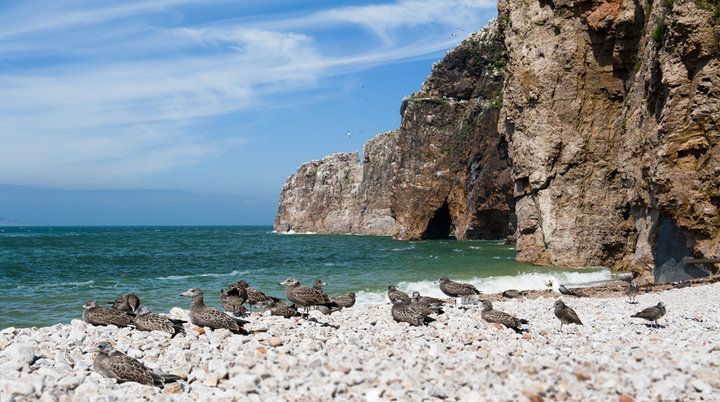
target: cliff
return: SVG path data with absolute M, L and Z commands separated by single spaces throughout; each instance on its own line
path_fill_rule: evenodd
M 305 164 L 289 178 L 282 191 L 274 229 L 328 233 L 349 233 L 391 235 L 403 239 L 428 238 L 445 238 L 452 234 L 461 239 L 504 237 L 514 232 L 512 181 L 506 140 L 498 132 L 497 127 L 504 75 L 503 23 L 495 21 L 481 31 L 470 36 L 433 67 L 432 72 L 420 91 L 403 100 L 401 108 L 402 122 L 398 130 L 375 138 L 366 145 L 361 163 L 356 154 L 339 154 Z
M 516 195 L 518 260 L 535 263 L 568 266 L 607 266 L 620 269 L 636 267 L 645 270 L 691 255 L 713 257 L 719 254 L 718 194 L 720 173 L 718 139 L 720 72 L 717 23 L 711 11 L 690 0 L 649 3 L 631 1 L 585 2 L 514 0 L 508 8 L 506 42 L 509 66 L 505 86 L 501 130 L 509 139 Z
M 394 231 L 395 221 L 390 214 L 390 192 L 386 190 L 392 187 L 394 172 L 392 168 L 397 132 L 393 131 L 379 135 L 366 144 L 363 152 L 364 158 L 361 162 L 357 152 L 332 154 L 322 159 L 303 164 L 286 182 L 281 193 L 279 208 L 274 225 L 275 230 L 283 232 L 291 231 L 342 234 L 352 233 L 372 235 L 386 235 Z
M 400 239 L 441 238 L 453 233 L 459 239 L 500 238 L 515 233 L 519 261 L 575 267 L 604 266 L 619 269 L 681 268 L 683 257 L 719 257 L 720 251 L 720 156 L 718 121 L 720 112 L 720 7 L 715 0 L 611 1 L 515 0 L 498 4 L 499 18 L 461 43 L 436 65 L 420 91 L 402 102 L 402 122 L 392 141 L 382 143 L 384 157 L 356 162 L 344 185 L 336 188 L 318 187 L 315 181 L 297 181 L 306 164 L 285 184 L 278 220 L 312 231 L 327 231 L 328 219 L 343 219 L 342 227 L 358 233 L 391 234 Z M 387 224 L 373 226 L 365 220 L 368 215 Z M 341 164 L 324 172 L 344 172 Z

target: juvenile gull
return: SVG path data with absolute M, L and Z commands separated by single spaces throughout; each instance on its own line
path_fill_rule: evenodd
M 419 310 L 422 314 L 426 315 L 435 314 L 444 314 L 444 310 L 442 308 L 442 303 L 432 302 L 432 300 L 439 300 L 429 297 L 424 299 L 420 296 L 419 292 L 413 292 L 410 304 Z
M 447 279 L 449 278 L 445 276 L 440 279 L 440 288 L 443 293 L 451 297 L 457 298 L 460 297 L 474 295 L 480 295 L 481 293 L 476 287 L 470 284 L 457 282 Z
M 425 325 L 435 320 L 427 315 L 430 315 L 418 304 L 411 303 L 413 302 L 396 299 L 391 308 L 391 314 L 394 320 L 398 322 L 405 322 L 413 326 L 420 326 Z
M 115 325 L 119 327 L 125 327 L 130 326 L 133 322 L 132 317 L 119 310 L 112 308 L 99 307 L 94 300 L 89 300 L 83 306 L 84 309 L 82 317 L 84 322 L 94 325 Z
M 298 281 L 293 278 L 289 278 L 279 284 L 285 286 L 286 286 L 285 292 L 288 300 L 300 307 L 305 307 L 307 314 L 311 306 L 325 306 L 329 308 L 336 307 L 338 306 L 336 304 L 329 300 L 328 296 L 321 290 L 302 286 Z
M 666 312 L 666 308 L 663 302 L 659 302 L 657 305 L 647 308 L 631 316 L 631 317 L 636 318 L 642 318 L 649 321 L 653 322 L 655 327 L 659 326 L 658 325 L 657 321 L 664 316 Z
M 235 333 L 246 335 L 248 332 L 241 327 L 241 323 L 245 323 L 244 321 L 240 321 L 220 311 L 205 305 L 203 298 L 203 293 L 201 289 L 197 288 L 192 288 L 181 294 L 181 296 L 192 297 L 190 313 L 190 318 L 192 323 L 197 326 L 204 327 L 208 327 L 212 329 L 227 329 Z
M 440 299 L 432 297 L 419 295 L 421 294 L 417 291 L 413 291 L 411 299 L 415 302 L 419 302 L 434 305 L 440 305 L 444 304 L 444 301 Z
M 390 285 L 392 286 L 388 286 L 388 290 L 387 295 L 391 302 L 392 303 L 399 300 L 401 301 L 405 301 L 410 302 L 411 300 L 410 296 L 406 294 L 406 293 L 399 290 L 394 286 Z
M 356 296 L 354 292 L 352 292 L 345 295 L 341 295 L 334 298 L 331 300 L 334 302 L 339 306 L 344 308 L 348 308 L 353 307 L 356 301 Z
M 166 332 L 174 336 L 180 333 L 186 333 L 183 324 L 184 322 L 180 320 L 171 319 L 162 315 L 150 312 L 146 307 L 140 307 L 134 319 L 134 324 L 137 329 L 143 331 L 159 331 Z
M 112 345 L 108 342 L 101 342 L 95 347 L 98 354 L 95 358 L 93 364 L 94 370 L 106 377 L 115 379 L 119 382 L 135 382 L 146 385 L 163 387 L 166 383 L 174 382 L 183 379 L 176 375 L 153 372 L 143 364 L 137 360 L 128 356 L 121 352 L 114 350 Z
M 251 305 L 259 304 L 264 303 L 270 301 L 279 302 L 280 299 L 273 297 L 267 296 L 261 291 L 255 288 L 250 286 L 245 280 L 240 280 L 236 285 L 236 286 L 245 290 L 247 294 L 247 303 Z
M 107 302 L 112 305 L 111 308 L 124 312 L 131 315 L 135 314 L 139 308 L 140 304 L 140 300 L 138 296 L 132 293 L 126 293 L 119 296 L 112 302 Z
M 316 279 L 313 283 L 313 288 L 314 288 L 323 292 L 324 293 L 323 285 L 324 286 L 326 286 L 328 284 L 319 279 Z
M 634 282 L 634 280 L 632 280 L 628 283 L 628 287 L 626 289 L 626 294 L 629 298 L 630 300 L 630 304 L 636 304 L 635 299 L 639 292 L 638 288 Z
M 246 289 L 233 285 L 227 288 L 221 289 L 220 294 L 220 300 L 223 307 L 224 311 L 232 313 L 236 316 L 241 316 L 246 312 L 244 305 L 248 297 Z
M 487 322 L 501 324 L 508 328 L 513 329 L 517 334 L 522 332 L 521 325 L 530 323 L 526 320 L 517 318 L 507 313 L 493 309 L 493 304 L 489 301 L 486 300 L 482 302 L 483 308 L 480 316 Z
M 526 294 L 526 292 L 524 291 L 519 291 L 515 289 L 507 289 L 509 290 L 505 290 L 502 294 L 503 297 L 508 298 L 517 298 Z
M 276 302 L 271 300 L 265 303 L 265 311 L 270 311 L 271 315 L 276 316 L 281 316 L 287 318 L 295 317 L 300 315 L 294 305 L 290 306 L 286 305 L 281 302 Z
M 554 312 L 555 316 L 561 321 L 560 330 L 561 332 L 563 324 L 570 324 L 583 325 L 577 314 L 573 309 L 568 306 L 561 300 L 556 300 L 554 304 Z
M 577 297 L 581 297 L 583 295 L 572 289 L 570 289 L 565 286 L 561 284 L 558 287 L 558 289 L 561 294 L 573 296 Z

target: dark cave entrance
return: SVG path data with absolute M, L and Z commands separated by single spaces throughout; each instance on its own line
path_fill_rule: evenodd
M 453 226 L 447 201 L 437 210 L 436 210 L 433 216 L 429 221 L 427 226 L 420 239 L 428 240 L 450 239 L 453 230 Z

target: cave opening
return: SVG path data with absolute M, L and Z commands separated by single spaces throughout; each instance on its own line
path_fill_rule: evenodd
M 454 230 L 447 201 L 445 201 L 441 208 L 437 209 L 432 217 L 429 221 L 426 228 L 421 237 L 422 239 L 426 240 L 451 239 L 451 234 Z

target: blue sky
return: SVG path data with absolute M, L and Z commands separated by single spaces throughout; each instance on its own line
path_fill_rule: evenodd
M 401 97 L 418 90 L 435 60 L 497 14 L 494 1 L 397 0 L 385 1 L 167 0 L 110 2 L 92 1 L 24 1 L 0 2 L 0 221 L 40 225 L 208 224 L 271 224 L 282 184 L 300 163 L 334 152 L 358 150 L 375 134 L 398 127 Z

